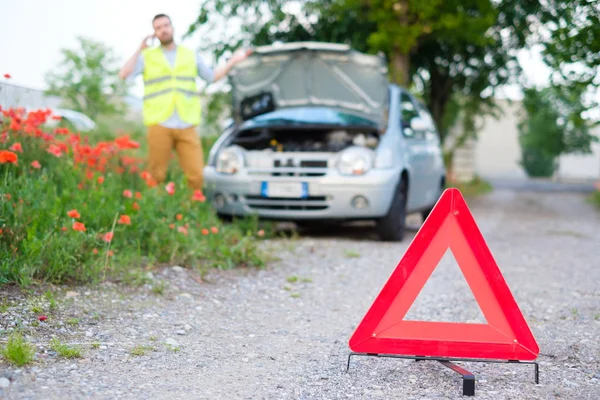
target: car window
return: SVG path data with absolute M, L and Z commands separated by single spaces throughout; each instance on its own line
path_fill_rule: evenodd
M 430 113 L 427 108 L 423 103 L 419 102 L 418 106 L 421 118 L 423 118 L 429 127 L 425 133 L 425 139 L 432 142 L 439 142 L 439 134 L 436 128 L 435 123 Z
M 297 108 L 282 109 L 259 115 L 251 119 L 250 123 L 263 126 L 267 125 L 284 124 L 330 124 L 350 126 L 355 125 L 360 125 L 378 127 L 376 122 L 351 113 L 337 110 L 333 108 L 321 107 L 295 107 Z
M 421 115 L 415 103 L 412 99 L 407 93 L 403 91 L 400 95 L 401 119 L 400 123 L 403 135 L 407 137 L 418 139 L 424 139 L 424 133 L 422 132 L 415 131 L 410 128 L 410 124 L 412 119 Z

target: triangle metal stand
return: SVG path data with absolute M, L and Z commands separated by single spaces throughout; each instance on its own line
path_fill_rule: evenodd
M 463 380 L 463 395 L 468 396 L 475 396 L 475 375 L 467 370 L 453 363 L 457 361 L 469 362 L 492 363 L 519 364 L 534 365 L 534 379 L 536 384 L 539 384 L 539 364 L 534 361 L 502 360 L 486 359 L 454 358 L 445 358 L 421 356 L 408 356 L 389 354 L 363 353 L 351 352 L 348 357 L 347 366 L 347 371 L 349 370 L 351 358 L 353 356 L 364 356 L 409 359 L 413 359 L 416 361 L 437 361 L 461 375 Z

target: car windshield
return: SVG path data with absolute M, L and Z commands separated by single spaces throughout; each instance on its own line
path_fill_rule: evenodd
M 314 125 L 331 125 L 354 126 L 358 125 L 363 126 L 371 126 L 376 127 L 376 123 L 368 119 L 345 112 L 330 108 L 322 107 L 298 107 L 278 110 L 254 117 L 249 122 L 253 125 L 305 125 L 309 124 Z

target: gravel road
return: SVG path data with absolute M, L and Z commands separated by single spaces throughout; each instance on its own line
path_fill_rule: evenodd
M 280 259 L 263 270 L 241 270 L 213 273 L 199 284 L 194 274 L 177 267 L 154 273 L 153 281 L 169 283 L 163 294 L 153 293 L 149 284 L 132 290 L 108 284 L 97 288 L 76 288 L 60 295 L 61 322 L 77 317 L 78 323 L 43 322 L 32 340 L 37 346 L 36 364 L 19 370 L 0 363 L 0 398 L 21 399 L 393 399 L 461 399 L 461 377 L 437 362 L 355 357 L 347 373 L 348 339 L 398 262 L 417 228 L 400 244 L 375 242 L 372 230 L 363 226 L 346 228 L 343 233 L 309 233 L 297 239 L 266 243 Z M 540 385 L 534 383 L 532 365 L 458 363 L 476 374 L 476 399 L 600 399 L 600 215 L 580 195 L 564 193 L 546 194 L 499 190 L 468 203 L 512 292 L 540 345 Z M 458 268 L 449 254 L 435 271 L 408 314 L 416 319 L 452 321 L 484 321 Z M 61 359 L 47 345 L 50 333 L 56 333 L 65 342 L 82 344 L 83 358 Z M 1 316 L 9 327 L 20 315 L 16 305 Z M 134 346 L 147 346 L 145 354 L 132 355 Z

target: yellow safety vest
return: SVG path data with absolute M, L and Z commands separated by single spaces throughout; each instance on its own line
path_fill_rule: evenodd
M 144 71 L 143 75 L 144 85 L 143 116 L 144 124 L 148 126 L 164 122 L 172 115 L 175 109 L 182 120 L 193 125 L 198 125 L 201 120 L 201 109 L 200 96 L 197 89 L 196 80 L 198 73 L 194 51 L 178 45 L 174 68 L 172 68 L 163 52 L 162 47 L 147 48 L 141 52 L 144 59 Z

